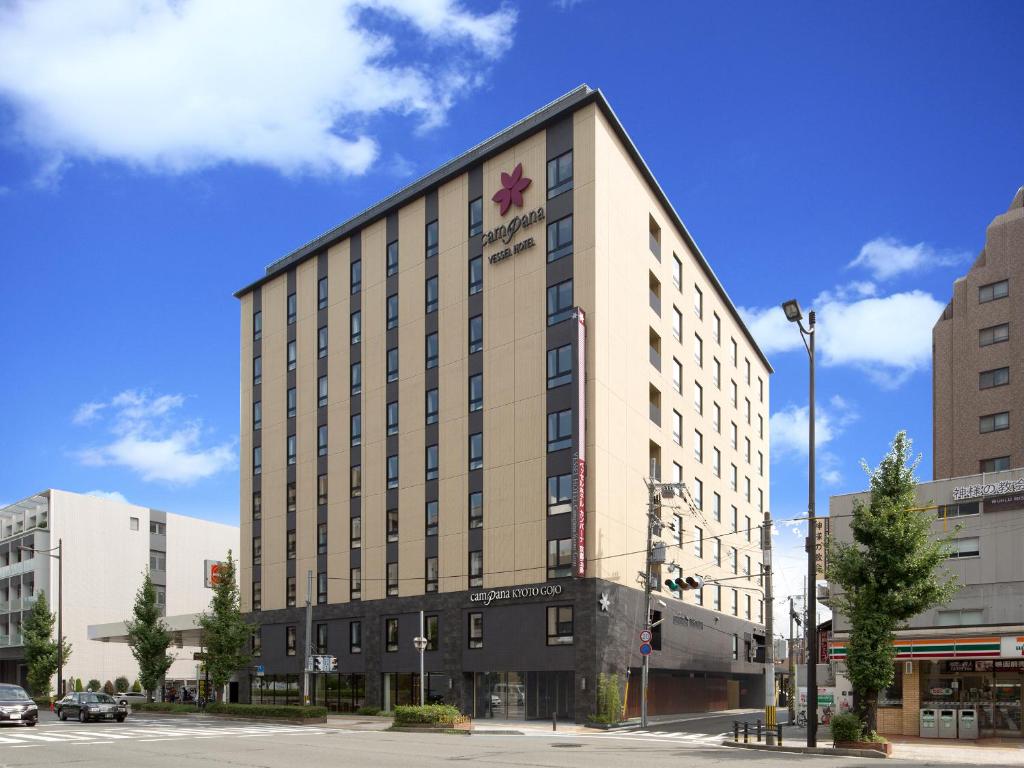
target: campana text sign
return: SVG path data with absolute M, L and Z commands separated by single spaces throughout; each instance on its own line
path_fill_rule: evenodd
M 488 257 L 490 263 L 495 263 L 534 246 L 536 242 L 532 236 L 515 243 L 511 244 L 513 240 L 519 233 L 523 232 L 534 224 L 545 220 L 545 212 L 543 206 L 520 216 L 516 216 L 506 224 L 502 224 L 487 232 L 482 234 L 482 243 L 484 247 L 497 243 L 507 247 L 493 253 Z
M 965 486 L 953 487 L 952 501 L 960 501 L 983 497 L 1006 494 L 1024 493 L 1024 477 L 1014 481 L 1002 481 L 997 483 L 979 484 Z
M 487 606 L 496 601 L 555 596 L 560 595 L 564 589 L 561 584 L 506 588 L 474 592 L 470 594 L 470 603 L 482 603 Z

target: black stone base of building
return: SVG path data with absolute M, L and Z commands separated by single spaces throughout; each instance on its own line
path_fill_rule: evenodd
M 617 674 L 629 714 L 639 700 L 643 591 L 595 579 L 561 579 L 539 584 L 313 607 L 314 642 L 322 642 L 316 652 L 336 656 L 338 672 L 311 675 L 310 700 L 336 711 L 354 711 L 363 705 L 386 709 L 420 700 L 419 656 L 412 639 L 419 634 L 420 611 L 437 620 L 436 648 L 424 652 L 425 700 L 450 703 L 478 719 L 563 719 L 583 722 L 596 711 L 599 675 Z M 701 712 L 763 703 L 763 665 L 752 662 L 764 639 L 763 628 L 751 622 L 714 612 L 667 595 L 655 597 L 655 620 L 662 619 L 654 634 L 649 713 Z M 301 703 L 305 615 L 303 607 L 255 613 L 252 620 L 260 626 L 261 648 L 254 662 L 264 673 L 242 675 L 240 694 L 244 702 Z M 295 638 L 293 654 L 288 643 L 289 627 Z

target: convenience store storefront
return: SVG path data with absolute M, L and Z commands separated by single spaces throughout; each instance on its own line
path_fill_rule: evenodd
M 942 711 L 972 709 L 977 712 L 979 737 L 1024 738 L 1024 635 L 902 639 L 895 641 L 897 656 L 894 684 L 879 696 L 879 731 L 884 734 L 916 736 L 920 734 L 920 710 L 927 709 Z M 845 640 L 840 639 L 831 644 L 832 661 L 845 661 Z

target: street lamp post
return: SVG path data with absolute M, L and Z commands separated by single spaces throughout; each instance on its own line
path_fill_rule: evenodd
M 794 298 L 781 304 L 788 321 L 797 323 L 804 344 L 809 356 L 809 414 L 808 437 L 809 442 L 808 479 L 808 535 L 806 541 L 808 575 L 806 636 L 807 658 L 807 700 L 808 714 L 807 747 L 816 747 L 817 727 L 817 681 L 816 666 L 818 653 L 817 645 L 816 598 L 816 574 L 815 551 L 813 539 L 815 522 L 815 311 L 808 311 L 808 328 L 803 325 L 801 308 Z
M 428 640 L 425 635 L 424 620 L 424 611 L 420 610 L 420 631 L 418 636 L 413 639 L 414 647 L 419 652 L 420 669 L 419 702 L 422 707 L 425 703 L 425 689 L 424 660 L 424 653 L 428 645 Z
M 21 546 L 22 551 L 30 551 L 36 554 L 44 554 L 58 561 L 58 589 L 57 630 L 58 634 L 57 653 L 58 677 L 57 698 L 62 698 L 64 694 L 63 664 L 64 660 L 63 656 L 62 609 L 63 590 L 62 567 L 62 538 L 58 538 L 58 547 L 45 550 L 39 550 L 29 547 Z M 57 554 L 52 554 L 56 548 Z

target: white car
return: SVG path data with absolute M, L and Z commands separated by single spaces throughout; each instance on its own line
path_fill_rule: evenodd
M 113 694 L 113 698 L 120 704 L 129 704 L 142 703 L 147 701 L 147 695 L 143 692 L 129 692 L 120 692 Z

